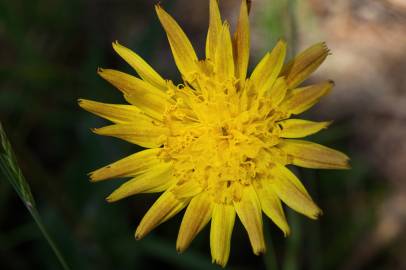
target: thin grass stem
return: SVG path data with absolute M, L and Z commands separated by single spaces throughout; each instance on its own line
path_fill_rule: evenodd
M 2 126 L 0 122 L 0 140 L 1 144 L 0 153 L 0 170 L 11 185 L 30 213 L 36 224 L 40 230 L 42 234 L 48 243 L 59 262 L 64 270 L 68 270 L 70 269 L 60 251 L 57 247 L 55 243 L 50 236 L 43 223 L 36 206 L 30 187 L 23 174 L 17 162 L 17 160 L 11 145 Z

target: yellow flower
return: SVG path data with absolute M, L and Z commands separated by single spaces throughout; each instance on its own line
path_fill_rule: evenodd
M 286 43 L 280 40 L 271 52 L 267 52 L 248 78 L 247 71 L 249 56 L 249 23 L 246 0 L 242 1 L 236 33 L 231 37 L 228 22 L 222 22 L 216 0 L 210 0 L 210 18 L 206 46 L 206 59 L 199 60 L 188 38 L 173 18 L 157 4 L 156 12 L 166 32 L 175 61 L 184 81 L 178 85 L 164 79 L 137 54 L 117 43 L 113 43 L 113 48 L 138 74 L 139 78 L 115 70 L 99 69 L 98 74 L 120 90 L 130 105 L 105 104 L 88 100 L 79 100 L 79 105 L 86 110 L 109 120 L 115 124 L 93 130 L 97 134 L 117 137 L 149 149 L 134 154 L 89 174 L 93 182 L 113 178 L 132 178 L 112 193 L 106 200 L 113 202 L 135 194 L 163 192 L 143 218 L 135 232 L 135 238 L 140 239 L 157 226 L 186 208 L 180 228 L 176 245 L 178 252 L 184 251 L 199 232 L 211 220 L 210 243 L 213 262 L 225 267 L 229 256 L 231 237 L 236 214 L 247 231 L 254 253 L 259 254 L 265 251 L 262 215 L 263 211 L 287 236 L 290 231 L 282 208 L 281 201 L 298 212 L 315 220 L 321 212 L 297 177 L 284 166 L 291 164 L 307 168 L 334 169 L 348 169 L 348 157 L 342 153 L 318 144 L 298 139 L 315 133 L 327 127 L 331 122 L 316 122 L 289 118 L 310 108 L 332 89 L 333 83 L 329 81 L 297 88 L 326 58 L 328 51 L 324 43 L 315 44 L 285 65 Z

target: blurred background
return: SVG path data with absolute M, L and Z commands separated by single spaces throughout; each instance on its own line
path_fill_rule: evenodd
M 133 72 L 112 50 L 111 42 L 116 40 L 139 53 L 166 78 L 180 81 L 163 31 L 154 13 L 153 0 L 0 0 L 0 118 L 7 132 L 32 191 L 45 225 L 72 269 L 221 269 L 211 263 L 209 248 L 209 227 L 203 231 L 182 256 L 174 250 L 181 214 L 157 228 L 142 241 L 135 241 L 133 235 L 136 226 L 157 195 L 139 195 L 110 205 L 103 199 L 123 181 L 115 180 L 93 184 L 88 181 L 88 172 L 139 150 L 136 146 L 111 138 L 94 135 L 88 129 L 105 125 L 104 121 L 80 109 L 76 101 L 79 97 L 112 103 L 124 102 L 121 94 L 96 75 L 96 67 L 106 67 Z M 253 255 L 245 232 L 238 221 L 233 233 L 231 255 L 227 269 L 346 269 L 406 269 L 406 118 L 406 0 L 253 0 L 250 14 L 252 31 L 251 66 L 282 37 L 290 41 L 292 53 L 320 41 L 326 41 L 333 53 L 310 80 L 332 79 L 337 83 L 334 91 L 305 116 L 318 120 L 335 120 L 333 126 L 310 139 L 346 152 L 352 158 L 350 171 L 297 170 L 305 185 L 325 214 L 316 222 L 287 210 L 293 234 L 287 238 L 269 221 L 265 222 L 269 252 L 259 257 Z M 58 262 L 27 211 L 9 183 L 0 175 L 0 269 L 60 269 Z M 184 28 L 201 57 L 208 23 L 208 1 L 162 0 L 161 4 L 172 14 Z M 222 14 L 234 25 L 238 14 L 239 0 L 220 0 Z

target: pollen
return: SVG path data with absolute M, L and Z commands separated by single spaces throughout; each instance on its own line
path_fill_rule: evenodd
M 84 109 L 108 120 L 113 124 L 92 130 L 97 134 L 116 137 L 147 148 L 90 173 L 91 182 L 117 178 L 129 179 L 106 198 L 110 203 L 140 193 L 162 193 L 142 219 L 135 233 L 136 239 L 141 239 L 153 229 L 186 208 L 179 230 L 176 249 L 182 253 L 202 229 L 210 222 L 210 247 L 213 262 L 225 267 L 229 258 L 231 238 L 236 217 L 240 220 L 247 232 L 254 253 L 258 255 L 264 252 L 266 248 L 263 232 L 262 212 L 281 229 L 285 236 L 289 235 L 290 229 L 281 203 L 315 220 L 321 212 L 297 177 L 285 166 L 294 165 L 306 168 L 329 169 L 347 169 L 349 158 L 343 153 L 321 145 L 301 139 L 324 129 L 331 125 L 330 121 L 316 122 L 295 117 L 309 109 L 332 90 L 333 82 L 329 80 L 315 84 L 300 86 L 322 63 L 330 53 L 325 43 L 318 43 L 308 48 L 290 61 L 286 61 L 287 43 L 281 39 L 271 51 L 267 52 L 247 77 L 250 47 L 248 10 L 246 0 L 242 1 L 236 32 L 231 36 L 229 23 L 222 21 L 216 0 L 210 0 L 210 12 L 209 29 L 207 34 L 205 58 L 199 59 L 186 35 L 173 18 L 160 6 L 156 6 L 157 15 L 166 33 L 176 65 L 182 77 L 182 82 L 178 83 L 163 78 L 140 56 L 117 42 L 113 42 L 113 48 L 137 73 L 138 77 L 110 69 L 99 69 L 98 74 L 122 92 L 128 104 L 111 104 L 79 99 L 79 105 Z

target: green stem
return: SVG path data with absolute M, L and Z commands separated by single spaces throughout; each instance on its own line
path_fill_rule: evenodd
M 288 238 L 286 248 L 284 264 L 284 270 L 294 270 L 298 269 L 298 260 L 297 255 L 300 249 L 300 244 L 302 240 L 302 232 L 301 223 L 297 213 L 294 213 L 290 208 L 287 213 L 291 228 L 292 233 L 290 237 Z M 296 0 L 286 0 L 287 5 L 288 19 L 288 25 L 287 29 L 288 33 L 288 39 L 290 46 L 289 55 L 291 59 L 296 55 L 297 49 L 298 37 L 297 28 L 296 13 L 295 15 L 296 7 Z
M 45 227 L 41 219 L 37 210 L 27 205 L 27 208 L 34 220 L 44 237 L 47 241 L 52 250 L 57 258 L 61 265 L 64 270 L 68 270 L 70 269 L 67 264 L 64 258 L 54 242 L 45 228 Z
M 3 174 L 8 181 L 11 185 L 30 213 L 39 229 L 51 248 L 61 265 L 64 270 L 69 270 L 69 268 L 61 253 L 45 228 L 41 219 L 38 211 L 36 207 L 35 203 L 30 187 L 23 174 L 17 162 L 17 160 L 11 145 L 4 131 L 0 121 L 0 168 Z

